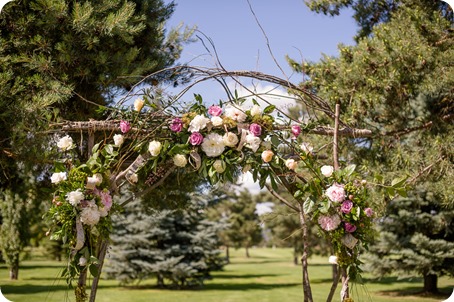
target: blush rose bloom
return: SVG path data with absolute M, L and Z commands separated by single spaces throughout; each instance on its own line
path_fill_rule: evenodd
M 236 134 L 232 132 L 228 132 L 224 134 L 223 139 L 224 144 L 229 147 L 235 147 L 238 143 L 238 138 Z
M 57 142 L 57 146 L 63 151 L 66 151 L 75 148 L 75 146 L 73 142 L 73 139 L 68 135 L 67 135 L 63 137 Z
M 131 127 L 130 123 L 127 121 L 123 120 L 121 121 L 120 122 L 120 129 L 122 133 L 126 133 L 130 131 Z
M 269 150 L 266 150 L 262 152 L 261 156 L 263 161 L 267 163 L 271 161 L 274 155 L 273 151 Z
M 181 119 L 179 118 L 174 118 L 170 126 L 170 130 L 174 132 L 181 132 L 183 127 L 183 123 Z
M 331 231 L 336 229 L 340 224 L 341 222 L 340 217 L 336 214 L 335 214 L 331 216 L 320 216 L 318 220 L 318 222 L 321 228 L 327 231 Z
M 65 181 L 67 178 L 67 173 L 65 172 L 55 172 L 57 173 L 53 173 L 51 177 L 51 183 L 57 184 L 61 182 L 61 181 Z
M 287 159 L 285 163 L 286 167 L 291 170 L 295 170 L 297 168 L 298 164 L 298 162 L 293 159 Z
M 262 130 L 261 126 L 255 123 L 252 123 L 249 128 L 250 134 L 251 132 L 254 136 L 259 137 L 261 135 L 262 131 Z
M 225 112 L 225 116 L 226 116 L 240 123 L 242 123 L 246 120 L 247 116 L 245 113 L 245 112 L 241 107 L 237 106 L 228 105 L 226 108 Z
M 211 119 L 211 121 L 212 125 L 216 127 L 221 126 L 222 126 L 223 122 L 223 119 L 221 117 L 217 116 L 213 116 Z
M 211 105 L 213 106 L 210 106 L 208 110 L 208 114 L 210 114 L 212 116 L 220 116 L 222 113 L 222 108 L 216 105 Z
M 134 102 L 134 110 L 138 112 L 140 112 L 142 109 L 144 105 L 144 100 L 140 99 L 136 99 Z
M 189 139 L 189 143 L 194 146 L 202 144 L 204 138 L 202 134 L 198 132 L 194 132 L 190 135 Z
M 149 143 L 148 151 L 150 152 L 151 156 L 155 157 L 159 155 L 162 147 L 161 143 L 158 141 L 153 141 Z
M 334 167 L 330 165 L 325 165 L 321 167 L 321 173 L 326 177 L 328 177 L 332 176 L 332 175 L 334 171 Z
M 344 228 L 346 232 L 352 233 L 356 231 L 357 227 L 354 225 L 347 222 L 345 222 Z
M 374 215 L 374 211 L 370 208 L 366 208 L 365 210 L 364 208 L 364 211 L 367 217 L 372 217 Z
M 347 200 L 342 203 L 341 208 L 342 213 L 346 214 L 350 213 L 353 207 L 353 202 L 349 200 Z
M 325 193 L 326 196 L 333 202 L 340 202 L 345 200 L 345 194 L 344 185 L 334 184 L 328 188 Z
M 173 163 L 174 161 L 175 166 L 181 167 L 185 167 L 187 165 L 188 161 L 185 155 L 180 154 L 176 154 L 173 158 Z
M 188 131 L 193 132 L 200 132 L 200 130 L 205 129 L 207 125 L 210 120 L 206 117 L 202 115 L 197 115 L 191 121 L 189 125 Z

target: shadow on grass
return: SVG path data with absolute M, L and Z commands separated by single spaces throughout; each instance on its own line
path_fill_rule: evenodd
M 1 288 L 3 295 L 12 294 L 30 294 L 54 292 L 59 291 L 72 291 L 75 289 L 69 287 L 65 284 L 46 285 L 26 284 L 19 285 L 2 285 Z M 119 287 L 118 285 L 100 285 L 99 288 L 106 288 Z M 88 287 L 88 291 L 89 289 L 91 287 Z
M 398 290 L 391 290 L 377 291 L 376 293 L 380 295 L 394 297 L 400 297 L 413 296 L 429 298 L 444 300 L 448 298 L 452 293 L 452 287 L 447 287 L 439 288 L 439 293 L 435 294 L 429 293 L 424 292 L 422 288 L 422 283 L 421 286 L 406 287 Z
M 225 275 L 219 274 L 214 277 L 214 279 L 246 279 L 255 278 L 270 277 L 274 277 L 279 276 L 281 275 L 275 274 L 244 274 L 239 275 L 231 274 Z
M 299 286 L 301 283 L 290 283 L 270 284 L 248 283 L 228 283 L 224 284 L 206 284 L 200 287 L 180 289 L 182 290 L 197 291 L 238 291 L 261 290 L 270 290 L 280 288 L 286 288 L 290 287 Z M 155 285 L 138 285 L 134 286 L 127 286 L 122 289 L 129 290 L 137 290 L 154 289 L 167 291 L 173 291 L 176 289 L 171 287 L 165 288 L 159 287 Z

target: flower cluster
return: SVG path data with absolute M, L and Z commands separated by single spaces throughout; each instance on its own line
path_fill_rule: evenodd
M 49 232 L 52 239 L 59 239 L 69 243 L 71 250 L 70 268 L 66 272 L 69 279 L 87 266 L 93 265 L 96 260 L 92 254 L 93 243 L 99 238 L 108 238 L 111 227 L 111 215 L 116 207 L 113 202 L 112 194 L 109 189 L 109 168 L 118 154 L 114 147 L 122 144 L 124 140 L 121 135 L 114 135 L 114 145 L 104 145 L 103 150 L 98 150 L 99 144 L 93 148 L 93 154 L 85 164 L 77 164 L 77 160 L 69 157 L 55 164 L 55 171 L 50 178 L 51 182 L 57 187 L 55 191 L 48 217 L 52 224 L 52 228 Z M 57 142 L 58 148 L 63 151 L 70 151 L 74 145 L 71 136 L 65 136 Z
M 325 190 L 312 214 L 312 218 L 319 226 L 323 234 L 333 243 L 338 265 L 344 266 L 359 265 L 358 256 L 361 246 L 366 247 L 373 238 L 372 223 L 374 212 L 370 207 L 368 197 L 366 182 L 353 178 L 355 166 L 352 165 L 342 170 L 337 171 L 331 166 L 322 166 L 320 170 L 325 186 Z

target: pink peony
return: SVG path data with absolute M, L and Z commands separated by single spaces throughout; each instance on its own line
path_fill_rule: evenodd
M 291 127 L 291 131 L 293 135 L 293 139 L 294 138 L 296 139 L 299 135 L 301 132 L 301 127 L 298 125 L 292 125 Z
M 343 202 L 341 206 L 341 211 L 345 214 L 347 214 L 351 212 L 353 206 L 353 202 L 349 200 L 347 200 Z
M 262 130 L 261 126 L 255 123 L 254 123 L 250 125 L 249 130 L 253 135 L 257 137 L 261 135 Z
M 212 116 L 220 116 L 222 113 L 222 108 L 218 106 L 214 105 L 212 106 L 208 109 L 208 114 L 210 114 Z
M 351 233 L 355 232 L 357 228 L 356 226 L 347 222 L 345 222 L 344 228 L 346 232 Z
M 203 135 L 198 132 L 194 132 L 190 135 L 189 140 L 190 144 L 196 146 L 194 145 L 198 145 L 202 144 L 204 137 L 203 139 Z
M 325 194 L 331 201 L 336 202 L 340 202 L 344 200 L 345 200 L 345 193 L 344 186 L 335 183 L 326 190 Z
M 120 122 L 120 129 L 122 133 L 127 133 L 131 128 L 131 126 L 129 122 L 124 120 L 123 120 L 121 121 Z
M 181 132 L 183 127 L 183 123 L 181 119 L 179 118 L 175 118 L 172 122 L 170 126 L 170 130 L 174 132 Z
M 108 191 L 101 191 L 100 193 L 101 201 L 103 204 L 106 211 L 109 211 L 112 205 L 112 197 Z
M 321 228 L 327 231 L 335 230 L 340 224 L 341 222 L 340 217 L 336 214 L 335 214 L 331 216 L 320 216 L 318 220 L 318 222 Z
M 367 217 L 372 217 L 374 213 L 374 211 L 370 208 L 366 208 L 364 211 Z

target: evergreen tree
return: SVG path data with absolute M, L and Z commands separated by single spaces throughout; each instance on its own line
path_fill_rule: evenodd
M 166 209 L 165 204 L 169 200 L 159 200 L 160 193 L 147 195 L 146 199 L 153 199 L 152 204 L 161 203 L 161 209 L 151 211 L 145 198 L 143 203 L 136 201 L 127 206 L 124 213 L 116 221 L 112 238 L 113 243 L 106 269 L 108 276 L 119 280 L 123 283 L 127 283 L 156 277 L 158 286 L 165 286 L 167 281 L 174 287 L 190 287 L 203 284 L 204 279 L 210 278 L 210 271 L 222 269 L 224 262 L 220 256 L 218 233 L 224 224 L 214 221 L 207 220 L 206 208 L 211 201 L 197 194 L 191 194 L 186 189 L 195 185 L 193 175 L 182 176 L 181 184 L 176 183 L 163 185 L 163 190 L 167 190 L 176 200 L 173 206 L 178 205 L 180 209 Z M 208 195 L 206 190 L 203 195 Z
M 378 26 L 371 27 L 371 35 L 362 37 L 355 46 L 340 46 L 339 58 L 325 56 L 320 62 L 299 64 L 290 60 L 296 70 L 306 73 L 309 80 L 300 85 L 316 92 L 333 105 L 339 102 L 343 120 L 352 127 L 372 129 L 376 134 L 369 138 L 345 139 L 340 143 L 342 158 L 362 165 L 363 171 L 372 175 L 383 175 L 391 177 L 407 173 L 411 184 L 419 189 L 401 204 L 405 211 L 399 212 L 398 203 L 383 204 L 384 214 L 394 218 L 380 221 L 381 233 L 386 234 L 394 229 L 393 224 L 399 224 L 400 229 L 391 239 L 380 236 L 379 246 L 371 249 L 381 255 L 380 246 L 395 241 L 396 245 L 390 255 L 409 255 L 410 260 L 395 261 L 391 270 L 423 275 L 428 285 L 427 290 L 436 291 L 435 275 L 452 274 L 448 266 L 453 264 L 436 260 L 438 253 L 444 254 L 444 248 L 451 246 L 454 238 L 447 232 L 439 232 L 437 224 L 431 225 L 427 223 L 428 211 L 420 209 L 444 209 L 442 216 L 451 217 L 454 210 L 452 179 L 454 175 L 453 126 L 454 109 L 453 105 L 454 67 L 450 62 L 454 61 L 453 34 L 451 26 L 452 15 L 438 9 L 438 4 L 424 6 L 425 1 L 401 1 Z M 375 271 L 390 272 L 390 266 L 384 261 L 375 263 L 384 269 L 377 267 Z M 416 261 L 412 254 L 421 256 L 423 252 L 426 259 L 434 260 L 433 265 L 428 266 L 426 261 Z M 419 235 L 415 229 L 428 228 L 427 232 Z M 411 210 L 415 211 L 410 215 L 399 215 Z M 393 195 L 398 192 L 389 189 L 388 194 Z M 341 3 L 336 1 L 323 1 L 327 3 Z M 359 2 L 343 3 L 348 6 Z M 380 182 L 383 177 L 377 177 L 375 181 Z M 420 196 L 437 196 L 432 198 Z

